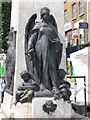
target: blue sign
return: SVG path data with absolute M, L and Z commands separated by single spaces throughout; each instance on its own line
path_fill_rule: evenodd
M 88 23 L 81 23 L 80 21 L 79 26 L 79 28 L 84 29 L 88 29 Z

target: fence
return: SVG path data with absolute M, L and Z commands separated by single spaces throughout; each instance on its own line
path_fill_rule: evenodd
M 83 78 L 84 80 L 84 93 L 85 105 L 85 116 L 87 116 L 87 109 L 86 96 L 86 77 L 84 76 L 67 76 L 67 78 L 76 78 L 74 79 L 79 78 Z

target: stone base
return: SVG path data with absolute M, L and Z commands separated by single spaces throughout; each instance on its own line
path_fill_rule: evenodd
M 16 106 L 13 106 L 14 112 L 14 118 L 31 118 L 32 116 L 32 104 L 30 103 L 24 103 L 22 104 L 18 102 Z
M 4 114 L 9 118 L 11 118 L 13 115 L 12 107 L 13 105 L 13 96 L 9 94 L 6 92 L 4 92 L 4 99 L 2 104 L 1 105 L 1 109 Z
M 37 97 L 33 99 L 32 102 L 33 103 L 25 103 L 21 104 L 19 101 L 16 106 L 14 104 L 12 110 L 14 111 L 13 118 L 71 118 L 74 114 L 74 112 L 71 107 L 71 104 L 66 102 L 62 99 L 60 100 L 56 100 L 56 101 L 52 98 L 54 97 Z M 57 108 L 53 113 L 49 112 L 51 113 L 49 114 L 45 112 L 44 112 L 42 107 L 45 103 L 47 100 L 52 100 L 54 104 L 57 104 Z
M 74 114 L 74 112 L 71 107 L 71 104 L 66 102 L 62 99 L 60 100 L 56 100 L 56 101 L 52 98 L 42 97 L 44 98 L 34 98 L 32 102 L 32 118 L 71 118 Z M 48 114 L 45 112 L 44 112 L 42 107 L 45 103 L 47 100 L 52 100 L 53 102 L 53 103 L 57 104 L 57 109 L 52 113 Z

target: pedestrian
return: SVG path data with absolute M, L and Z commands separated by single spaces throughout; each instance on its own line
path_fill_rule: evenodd
M 2 89 L 1 94 L 2 92 L 1 97 L 1 103 L 3 103 L 4 96 L 5 86 L 5 79 L 3 77 L 1 87 Z

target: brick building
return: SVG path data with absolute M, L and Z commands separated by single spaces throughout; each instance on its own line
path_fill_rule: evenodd
M 87 4 L 86 0 L 80 0 L 77 2 L 70 2 L 70 0 L 64 0 L 64 15 L 65 31 L 65 36 L 66 44 L 66 48 L 70 48 L 74 47 L 74 49 L 76 45 L 76 47 L 78 46 L 83 47 L 81 46 L 87 44 L 88 31 L 87 26 Z M 84 29 L 80 28 L 79 23 L 80 23 L 84 26 L 82 27 L 87 27 Z

